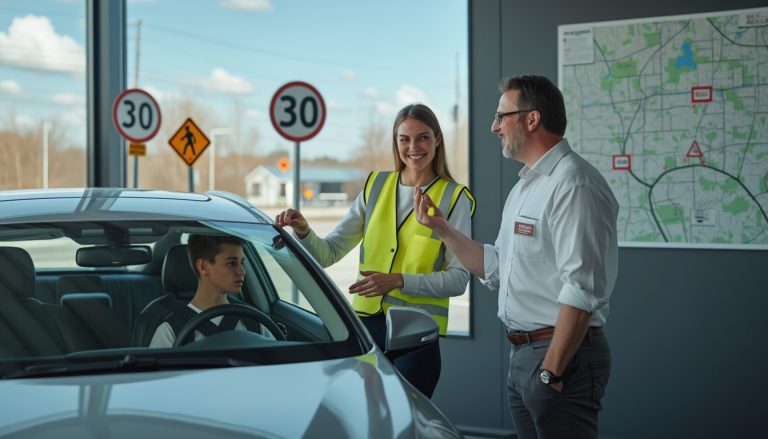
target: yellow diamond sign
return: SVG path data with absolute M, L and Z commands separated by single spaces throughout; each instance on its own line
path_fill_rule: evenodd
M 169 144 L 186 163 L 190 166 L 195 162 L 210 144 L 210 140 L 205 135 L 202 131 L 194 122 L 191 118 L 187 118 L 186 120 L 177 131 L 169 140 Z

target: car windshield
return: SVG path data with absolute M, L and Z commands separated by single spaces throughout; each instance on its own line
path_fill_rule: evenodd
M 313 361 L 361 354 L 367 349 L 349 307 L 327 276 L 290 236 L 270 224 L 173 220 L 134 221 L 50 222 L 0 225 L 0 375 L 7 377 L 52 373 L 140 370 L 166 368 L 211 367 Z M 201 258 L 209 263 L 193 266 L 188 252 L 200 242 L 222 242 L 214 256 Z M 220 289 L 223 299 L 214 306 L 206 307 L 200 290 Z

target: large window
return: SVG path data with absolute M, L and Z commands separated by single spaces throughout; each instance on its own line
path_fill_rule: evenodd
M 127 1 L 127 88 L 139 87 L 151 94 L 160 105 L 163 120 L 158 135 L 148 142 L 146 155 L 127 160 L 127 186 L 203 192 L 214 189 L 242 194 L 271 215 L 294 204 L 293 173 L 300 164 L 302 210 L 317 231 L 330 231 L 347 211 L 372 169 L 392 170 L 391 126 L 396 112 L 405 105 L 419 101 L 433 108 L 442 126 L 450 170 L 460 183 L 468 183 L 467 148 L 467 4 L 465 0 L 386 1 L 370 2 L 343 0 L 327 2 L 274 0 L 219 0 L 199 1 L 165 0 L 161 1 Z M 0 3 L 0 189 L 86 185 L 85 128 L 85 3 L 74 1 L 23 2 L 11 0 Z M 294 143 L 279 136 L 270 122 L 270 99 L 282 85 L 295 80 L 311 83 L 324 97 L 328 117 L 319 135 L 300 144 L 301 164 L 295 163 Z M 169 140 L 190 117 L 211 142 L 190 168 L 169 145 Z M 355 280 L 357 250 L 329 269 L 342 292 Z M 459 333 L 468 330 L 468 293 L 453 303 L 450 330 Z M 261 184 L 259 193 L 249 193 L 257 181 Z
M 86 185 L 86 127 L 85 74 L 86 60 L 85 37 L 85 1 L 37 1 L 7 0 L 0 3 L 0 190 L 45 187 L 74 187 Z

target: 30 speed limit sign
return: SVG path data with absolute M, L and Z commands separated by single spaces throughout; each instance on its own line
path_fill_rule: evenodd
M 312 138 L 319 132 L 325 122 L 326 112 L 325 104 L 319 92 L 308 83 L 298 81 L 288 83 L 279 88 L 272 98 L 270 106 L 270 115 L 273 126 L 282 137 L 297 142 L 302 142 Z
M 140 89 L 128 89 L 121 93 L 116 99 L 113 106 L 113 122 L 118 132 L 127 140 L 137 143 L 142 143 L 149 140 L 155 136 L 160 128 L 161 118 L 159 106 L 152 96 Z

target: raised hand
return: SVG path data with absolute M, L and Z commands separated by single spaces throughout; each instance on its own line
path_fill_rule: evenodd
M 444 215 L 427 194 L 423 193 L 420 187 L 415 187 L 413 195 L 414 201 L 414 212 L 418 222 L 440 233 L 447 225 Z
M 275 220 L 277 226 L 282 227 L 288 226 L 292 227 L 294 231 L 299 238 L 303 238 L 307 236 L 310 229 L 307 221 L 299 211 L 292 209 L 288 209 L 276 215 Z

